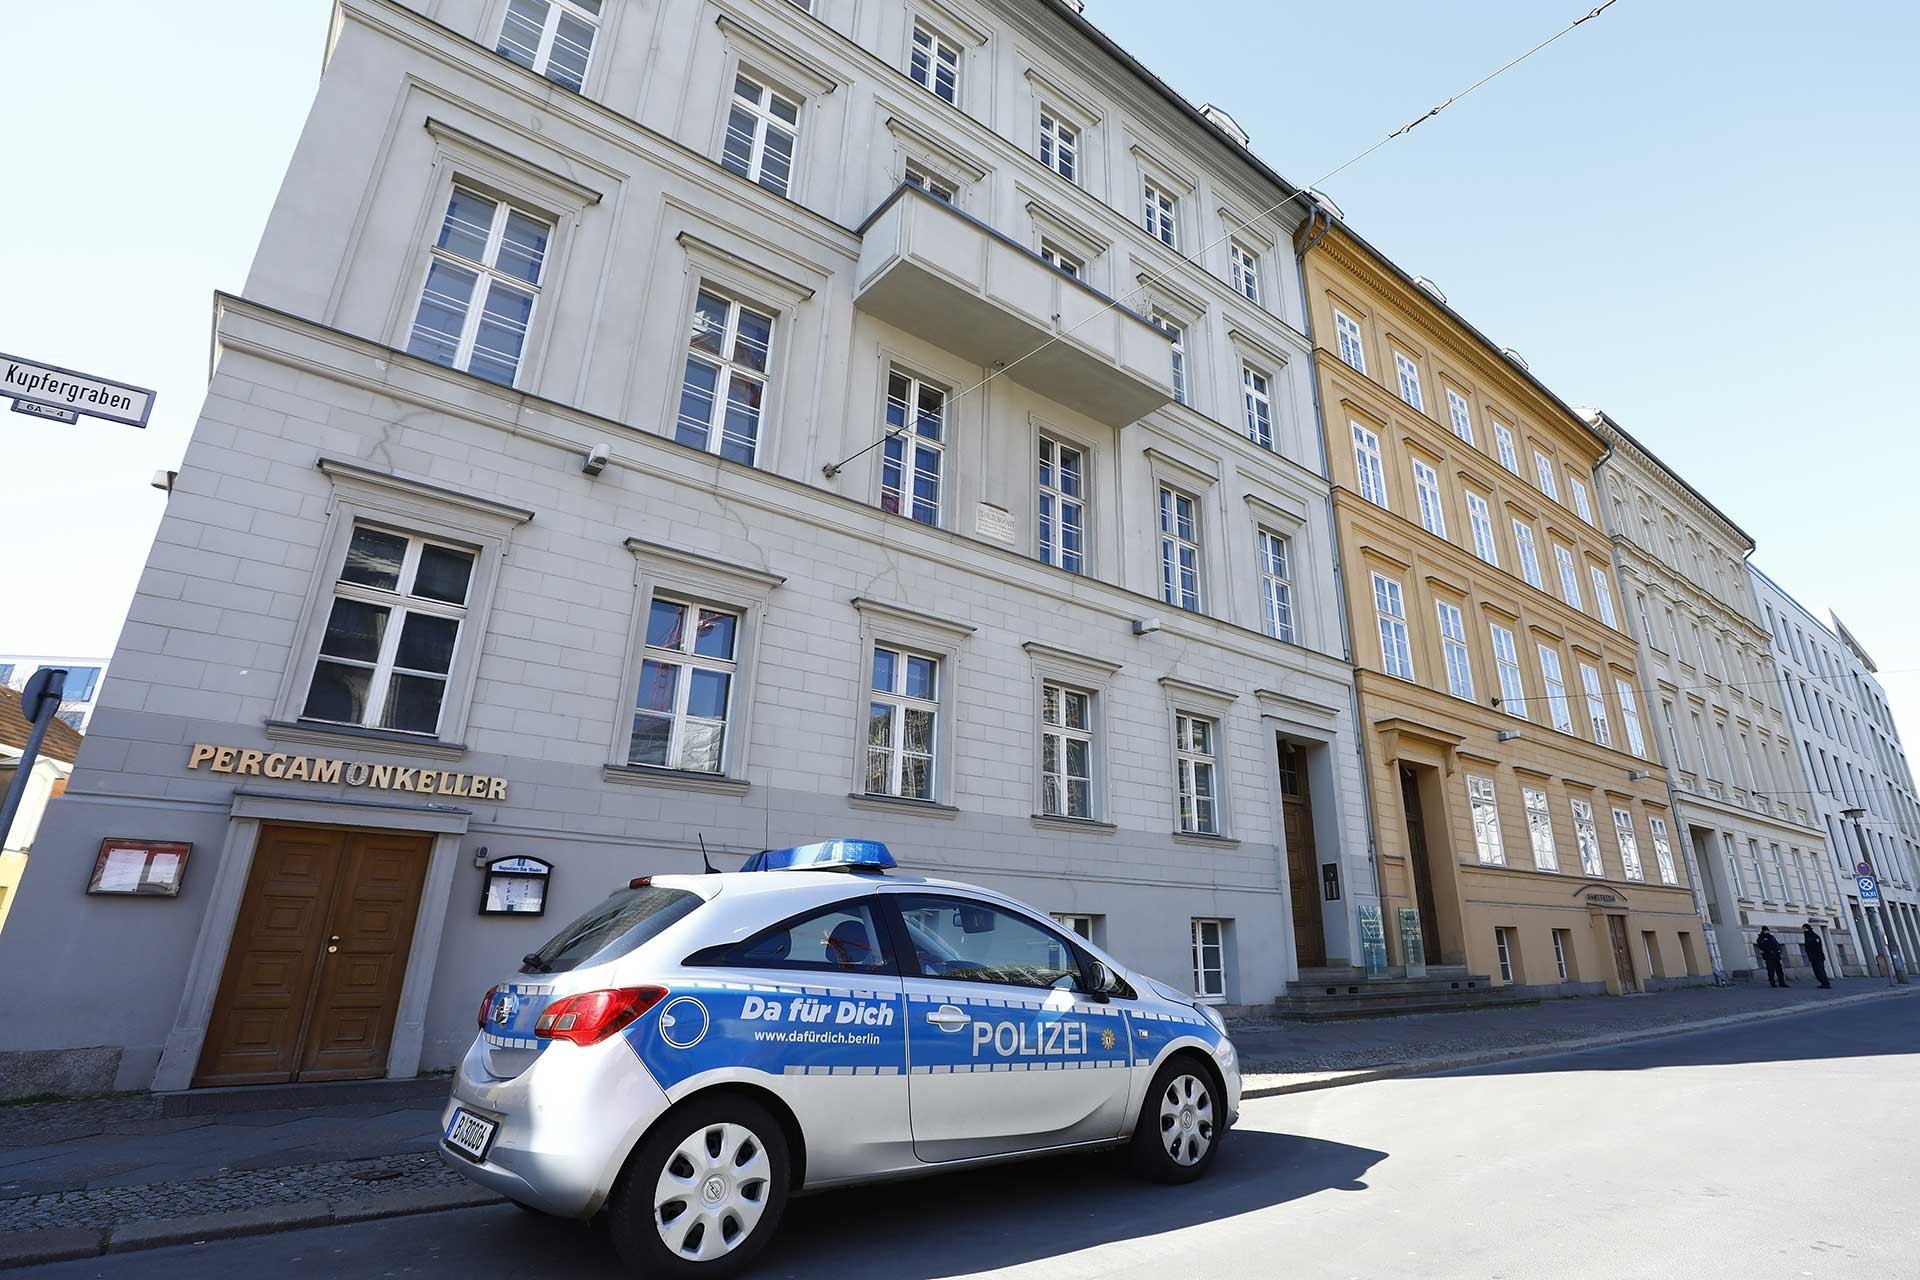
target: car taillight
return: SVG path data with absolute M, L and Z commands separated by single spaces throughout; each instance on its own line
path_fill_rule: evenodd
M 494 999 L 499 990 L 499 986 L 495 986 L 486 993 L 478 1012 L 477 1025 L 480 1029 L 484 1029 L 487 1024 L 490 1010 Z
M 537 1021 L 534 1034 L 541 1039 L 570 1041 L 583 1046 L 597 1043 L 619 1032 L 653 1007 L 668 994 L 665 988 L 651 986 L 598 990 L 560 998 L 548 1005 Z

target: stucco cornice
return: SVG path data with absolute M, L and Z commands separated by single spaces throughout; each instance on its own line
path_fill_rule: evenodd
M 1589 410 L 1584 418 L 1592 430 L 1613 449 L 1616 455 L 1624 454 L 1641 463 L 1646 471 L 1652 473 L 1662 489 L 1689 510 L 1739 544 L 1744 554 L 1750 554 L 1757 546 L 1750 535 L 1603 410 Z

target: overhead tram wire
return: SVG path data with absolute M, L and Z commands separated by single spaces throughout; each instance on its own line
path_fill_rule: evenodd
M 1316 191 L 1318 187 L 1435 116 L 1611 8 L 1619 0 L 1605 0 L 1584 15 L 1425 112 L 1397 128 L 1352 157 L 1291 194 L 1263 208 L 1251 218 L 1190 253 L 1179 255 L 1188 266 L 1233 236 L 1266 220 L 1291 202 Z M 997 366 L 979 381 L 947 398 L 947 408 L 1040 353 L 1130 300 L 1148 292 L 1153 284 L 1165 284 L 1164 276 L 1149 269 L 1146 279 L 1134 289 L 1108 301 L 1105 305 L 1071 327 L 1046 339 L 1032 350 L 1010 362 Z M 901 426 L 892 429 L 841 461 L 822 466 L 823 477 L 833 480 L 843 468 L 891 439 L 909 433 L 916 415 L 908 411 Z

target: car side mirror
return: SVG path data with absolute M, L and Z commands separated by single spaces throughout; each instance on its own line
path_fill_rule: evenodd
M 1092 961 L 1090 972 L 1091 994 L 1103 999 L 1118 989 L 1118 980 L 1112 970 L 1103 962 L 1097 959 Z

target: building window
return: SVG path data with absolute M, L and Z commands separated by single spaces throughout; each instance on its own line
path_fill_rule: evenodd
M 1545 871 L 1558 872 L 1557 854 L 1547 793 L 1537 788 L 1523 788 L 1523 798 L 1528 827 L 1536 868 Z
M 1502 839 L 1495 787 L 1491 779 L 1469 775 L 1467 779 L 1473 832 L 1479 860 L 1483 865 L 1505 865 L 1506 861 Z
M 1502 984 L 1512 984 L 1515 980 L 1509 929 L 1502 927 L 1495 929 L 1498 966 Z
M 1455 434 L 1462 440 L 1470 445 L 1474 443 L 1474 436 L 1470 409 L 1467 400 L 1449 387 L 1446 391 L 1450 423 Z
M 1575 798 L 1570 801 L 1583 875 L 1605 879 L 1605 870 L 1598 838 L 1596 821 L 1591 803 L 1583 799 Z
M 703 288 L 696 299 L 675 435 L 679 442 L 751 466 L 755 460 L 765 398 L 774 318 Z
M 1039 119 L 1039 161 L 1067 180 L 1077 183 L 1077 156 L 1080 138 L 1079 130 L 1063 120 L 1050 110 L 1042 109 Z
M 302 715 L 303 719 L 432 736 L 438 732 L 445 695 L 465 618 L 476 558 L 472 550 L 365 525 L 355 525 L 339 576 Z
M 1195 500 L 1190 496 L 1163 485 L 1158 493 L 1163 601 L 1168 605 L 1196 612 L 1201 608 L 1200 574 L 1200 553 Z
M 1180 832 L 1216 836 L 1220 831 L 1216 777 L 1216 721 L 1177 712 L 1175 719 L 1175 741 Z
M 1627 680 L 1616 678 L 1616 691 L 1620 702 L 1629 750 L 1636 756 L 1646 758 L 1646 746 L 1633 687 Z
M 1519 470 L 1513 432 L 1506 426 L 1496 421 L 1494 425 L 1497 452 L 1501 465 L 1514 474 L 1518 476 Z
M 1374 572 L 1372 582 L 1382 651 L 1383 669 L 1387 674 L 1411 681 L 1414 677 L 1401 583 Z
M 873 649 L 867 744 L 866 793 L 929 801 L 935 797 L 936 754 L 940 659 L 878 645 Z
M 1598 615 L 1606 626 L 1618 629 L 1617 616 L 1615 612 L 1613 598 L 1606 571 L 1599 566 L 1590 564 L 1589 569 L 1595 596 Z
M 1520 718 L 1527 718 L 1526 701 L 1523 679 L 1513 632 L 1496 624 L 1490 624 L 1490 628 L 1500 691 L 1500 705 L 1502 710 Z
M 1485 498 L 1470 491 L 1466 491 L 1466 501 L 1469 512 L 1475 554 L 1485 562 L 1497 568 L 1499 563 L 1496 541 L 1488 504 Z
M 1039 556 L 1043 561 L 1074 573 L 1084 573 L 1085 481 L 1085 457 L 1083 451 L 1042 436 L 1038 442 L 1038 505 Z
M 1677 869 L 1666 822 L 1662 817 L 1650 815 L 1651 840 L 1661 881 L 1665 885 L 1677 885 Z
M 1538 646 L 1538 655 L 1541 663 L 1553 725 L 1559 731 L 1571 734 L 1574 728 L 1564 682 L 1558 649 L 1543 644 Z
M 1554 550 L 1563 598 L 1567 604 L 1578 610 L 1584 608 L 1578 576 L 1571 551 L 1567 548 L 1556 544 Z
M 1386 484 L 1379 439 L 1375 433 L 1356 422 L 1350 422 L 1361 496 L 1383 508 L 1388 508 Z
M 601 0 L 509 0 L 496 49 L 499 54 L 577 93 L 583 89 L 602 6 Z
M 1080 257 L 1062 248 L 1055 242 L 1049 239 L 1042 239 L 1040 249 L 1040 256 L 1044 262 L 1063 274 L 1074 279 L 1084 279 L 1084 262 Z
M 651 603 L 645 640 L 646 646 L 627 758 L 630 764 L 717 773 L 724 771 L 728 715 L 735 676 L 735 650 L 740 617 L 733 613 L 657 596 Z
M 1637 838 L 1633 825 L 1631 813 L 1627 809 L 1615 808 L 1613 814 L 1617 840 L 1625 876 L 1628 880 L 1644 881 L 1645 877 L 1637 845 Z
M 909 514 L 914 521 L 937 527 L 940 523 L 944 426 L 947 397 L 945 390 L 895 368 L 889 371 L 886 416 L 888 431 L 883 455 L 881 507 L 890 513 Z
M 1449 691 L 1452 695 L 1471 700 L 1475 695 L 1472 676 L 1470 652 L 1467 645 L 1464 619 L 1461 610 L 1453 604 L 1442 601 L 1436 604 Z
M 1438 475 L 1432 466 L 1416 458 L 1411 463 L 1414 479 L 1421 524 L 1429 532 L 1444 539 L 1447 535 Z
M 1659 960 L 1658 953 L 1657 934 L 1653 931 L 1643 931 L 1642 935 L 1649 976 L 1656 977 L 1663 976 L 1663 970 Z
M 785 197 L 789 192 L 798 127 L 798 102 L 740 73 L 736 79 L 721 160 L 723 167 Z
M 458 187 L 454 188 L 434 246 L 407 348 L 411 354 L 507 386 L 515 385 L 539 290 L 552 228 L 548 224 L 495 199 Z
M 1339 357 L 1358 373 L 1366 374 L 1366 360 L 1361 329 L 1357 322 L 1336 308 L 1334 314 Z
M 1045 683 L 1042 696 L 1042 782 L 1043 812 L 1048 815 L 1084 819 L 1093 818 L 1092 768 L 1093 750 L 1092 694 L 1051 683 Z
M 1264 611 L 1264 621 L 1267 634 L 1283 642 L 1294 643 L 1296 639 L 1293 605 L 1293 590 L 1290 571 L 1290 542 L 1286 537 L 1262 529 L 1257 536 Z
M 1243 397 L 1248 438 L 1258 445 L 1269 450 L 1273 449 L 1270 384 L 1268 377 L 1249 366 L 1242 365 Z
M 1146 231 L 1169 247 L 1178 248 L 1177 199 L 1149 181 L 1143 185 L 1144 225 Z
M 1551 460 L 1537 449 L 1534 454 L 1537 477 L 1540 489 L 1548 498 L 1558 501 L 1558 491 L 1554 466 Z
M 1099 928 L 1102 917 L 1088 914 L 1074 914 L 1054 913 L 1050 916 L 1054 921 L 1087 942 L 1096 945 L 1100 945 L 1095 933 L 1104 931 Z
M 957 197 L 957 185 L 916 163 L 910 162 L 905 166 L 903 181 L 908 185 L 918 188 L 937 199 L 949 204 L 954 203 Z
M 1608 747 L 1613 745 L 1609 719 L 1599 675 L 1596 669 L 1589 664 L 1580 663 L 1581 681 L 1585 695 L 1593 739 L 1597 744 Z
M 1575 510 L 1582 520 L 1592 524 L 1593 518 L 1587 488 L 1578 478 L 1568 476 Z
M 1518 547 L 1522 574 L 1529 585 L 1544 590 L 1542 573 L 1535 546 L 1533 532 L 1530 526 L 1515 518 L 1513 522 L 1513 529 Z
M 1226 996 L 1224 931 L 1226 922 L 1219 919 L 1193 918 L 1191 922 L 1191 944 L 1194 994 L 1196 999 L 1206 1002 L 1222 1002 Z
M 1563 982 L 1570 980 L 1567 947 L 1571 931 L 1556 929 L 1551 931 L 1555 955 L 1556 969 L 1559 980 Z
M 1416 410 L 1424 411 L 1423 397 L 1418 368 L 1414 361 L 1403 353 L 1395 350 L 1394 359 L 1397 375 L 1399 393 L 1404 402 Z
M 1250 301 L 1259 304 L 1261 300 L 1261 292 L 1258 265 L 1260 255 L 1237 239 L 1230 242 L 1230 282 L 1233 289 Z
M 912 37 L 909 74 L 914 81 L 948 103 L 957 105 L 960 61 L 960 52 L 958 48 L 924 26 L 916 24 Z
M 1184 341 L 1186 331 L 1185 326 L 1175 320 L 1164 311 L 1156 309 L 1150 315 L 1151 322 L 1165 334 L 1171 347 L 1172 374 L 1174 398 L 1177 402 L 1190 407 L 1192 403 L 1187 366 L 1187 355 Z

